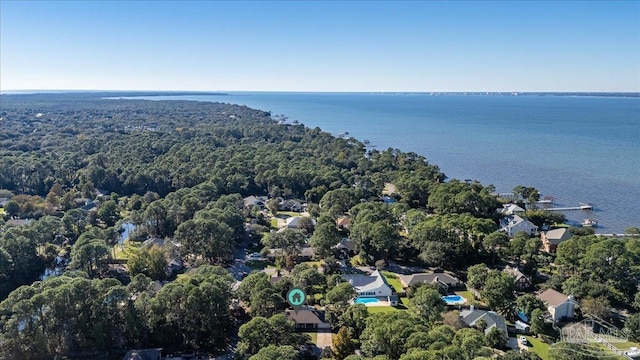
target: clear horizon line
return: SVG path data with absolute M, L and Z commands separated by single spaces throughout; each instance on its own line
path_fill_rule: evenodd
M 235 93 L 250 92 L 254 93 L 258 92 L 265 93 L 417 93 L 421 94 L 434 93 L 520 93 L 526 93 L 530 94 L 541 93 L 582 93 L 587 94 L 591 93 L 614 94 L 618 93 L 631 94 L 640 94 L 640 90 L 634 91 L 611 91 L 593 90 L 589 91 L 581 90 L 579 91 L 565 90 L 558 91 L 548 90 L 524 91 L 520 90 L 495 90 L 491 91 L 487 90 L 422 90 L 418 91 L 396 90 L 352 90 L 348 91 L 328 90 L 320 90 L 316 91 L 312 90 L 224 90 L 220 89 L 216 90 L 192 90 L 176 89 L 172 90 L 168 89 L 159 90 L 155 89 L 138 89 L 134 90 L 120 89 L 10 89 L 6 90 L 0 90 L 0 93 L 19 92 L 40 92 L 44 93 L 49 92 L 155 92 L 160 93 L 164 92 L 205 93 Z

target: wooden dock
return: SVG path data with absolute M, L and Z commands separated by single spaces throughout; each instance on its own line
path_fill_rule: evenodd
M 579 206 L 565 207 L 558 207 L 546 208 L 543 210 L 550 211 L 561 211 L 582 210 L 593 210 L 594 206 L 591 204 L 585 204 L 581 203 Z

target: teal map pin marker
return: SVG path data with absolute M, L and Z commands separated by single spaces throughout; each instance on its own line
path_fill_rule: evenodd
M 306 299 L 306 295 L 304 291 L 302 289 L 298 288 L 291 288 L 287 294 L 287 300 L 289 304 L 293 307 L 297 315 L 297 313 L 302 304 L 304 303 Z

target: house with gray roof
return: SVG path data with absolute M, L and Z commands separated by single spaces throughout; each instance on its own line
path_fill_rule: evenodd
M 500 227 L 499 231 L 505 232 L 508 236 L 513 237 L 517 233 L 523 231 L 530 235 L 534 235 L 538 231 L 538 227 L 534 224 L 518 215 L 510 215 L 500 220 Z
M 244 207 L 250 209 L 256 206 L 260 207 L 260 209 L 265 209 L 268 198 L 267 196 L 252 196 L 254 195 L 243 198 Z
M 278 204 L 280 210 L 286 211 L 301 212 L 305 210 L 306 206 L 298 201 L 293 199 L 286 199 L 288 200 L 283 200 Z
M 325 320 L 324 312 L 315 309 L 311 307 L 307 307 L 297 310 L 299 311 L 289 310 L 285 310 L 284 315 L 295 323 L 295 328 L 298 330 L 323 329 L 330 329 L 330 324 L 327 322 Z
M 390 305 L 395 306 L 397 305 L 398 299 L 397 295 L 393 295 L 393 289 L 387 282 L 384 276 L 376 269 L 371 275 L 357 274 L 342 275 L 342 278 L 351 284 L 359 297 L 373 297 L 377 298 L 382 297 L 389 301 Z
M 484 330 L 485 335 L 489 333 L 493 327 L 503 331 L 505 343 L 508 339 L 508 330 L 505 319 L 500 315 L 492 311 L 478 310 L 471 306 L 471 308 L 460 311 L 460 319 L 467 325 L 471 327 L 475 327 L 480 319 L 484 320 L 486 326 Z
M 565 241 L 570 239 L 572 236 L 571 232 L 564 228 L 559 228 L 544 232 L 540 235 L 544 250 L 549 253 L 555 253 L 557 248 L 559 244 Z
M 10 219 L 6 221 L 6 225 L 13 226 L 23 226 L 27 225 L 33 221 L 33 219 Z
M 503 204 L 503 208 L 498 210 L 500 213 L 508 216 L 511 215 L 519 215 L 525 212 L 525 209 L 524 209 L 516 204 L 512 203 L 508 203 L 510 204 Z
M 315 251 L 313 247 L 307 245 L 300 247 L 297 252 L 298 261 L 308 261 L 312 260 L 315 256 Z M 276 257 L 283 255 L 283 250 L 279 248 L 270 248 L 266 256 L 269 261 L 275 261 Z
M 442 287 L 446 289 L 459 287 L 463 284 L 459 279 L 454 276 L 445 273 L 439 272 L 441 273 L 419 273 L 408 275 L 399 275 L 400 281 L 404 289 L 414 286 L 431 283 L 437 283 Z
M 354 256 L 356 253 L 356 243 L 347 238 L 342 238 L 340 242 L 336 245 L 332 248 L 334 248 L 339 251 L 342 252 L 343 255 L 348 256 Z

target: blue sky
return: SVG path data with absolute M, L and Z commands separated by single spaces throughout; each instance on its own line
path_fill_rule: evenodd
M 278 91 L 640 91 L 640 1 L 564 2 L 548 1 L 540 2 L 350 1 L 337 2 L 287 1 L 278 2 L 168 1 L 26 1 L 0 0 L 0 90 L 49 89 Z

